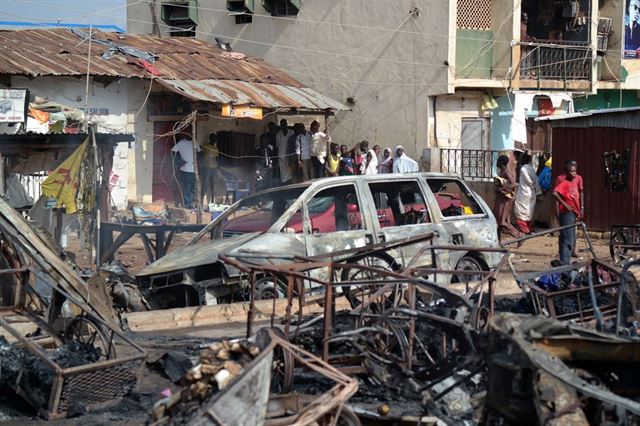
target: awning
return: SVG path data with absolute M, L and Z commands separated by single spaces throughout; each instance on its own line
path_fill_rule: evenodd
M 216 79 L 200 80 L 180 80 L 159 79 L 154 80 L 167 88 L 185 97 L 195 101 L 203 101 L 221 104 L 246 105 L 272 109 L 283 108 L 291 108 L 316 111 L 335 110 L 346 110 L 350 109 L 343 104 L 306 87 L 295 87 L 264 83 L 255 83 L 232 80 L 220 80 Z

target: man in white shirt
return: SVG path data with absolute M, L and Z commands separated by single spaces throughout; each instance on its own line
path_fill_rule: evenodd
M 324 177 L 325 173 L 325 160 L 327 156 L 327 149 L 332 139 L 325 133 L 319 131 L 320 123 L 314 120 L 310 126 L 310 131 L 312 135 L 312 159 L 314 164 L 315 172 L 314 177 L 317 178 Z
M 296 153 L 298 160 L 298 164 L 302 169 L 302 180 L 305 181 L 310 180 L 314 178 L 312 158 L 311 160 L 312 152 L 312 145 L 311 147 L 312 136 L 310 132 L 305 129 L 304 124 L 300 124 L 300 134 L 297 134 L 295 146 Z
M 182 163 L 180 170 L 180 183 L 183 199 L 183 206 L 186 208 L 193 208 L 195 189 L 195 175 L 193 151 L 194 151 L 194 143 L 189 139 L 183 138 L 174 145 L 171 150 L 174 153 L 179 153 Z M 197 152 L 200 152 L 200 146 L 196 144 L 195 147 Z
M 292 178 L 292 174 L 290 166 L 290 159 L 289 157 L 291 153 L 288 148 L 289 138 L 294 134 L 293 130 L 288 128 L 288 123 L 286 119 L 282 119 L 280 122 L 280 126 L 276 135 L 277 153 L 278 158 L 277 171 L 278 169 L 281 184 L 287 184 Z

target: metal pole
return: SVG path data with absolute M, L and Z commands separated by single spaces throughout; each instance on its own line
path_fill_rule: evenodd
M 197 114 L 194 114 L 192 124 L 192 135 L 193 159 L 195 179 L 195 198 L 197 206 L 196 211 L 197 217 L 196 215 L 197 224 L 202 224 L 202 205 L 201 188 L 199 168 L 197 153 L 197 129 L 196 131 L 197 123 Z
M 89 131 L 91 135 L 94 163 L 94 170 L 95 176 L 93 176 L 93 180 L 95 199 L 96 206 L 95 221 L 95 254 L 96 272 L 100 267 L 100 232 L 101 228 L 100 223 L 101 218 L 100 209 L 100 196 L 99 194 L 101 186 L 99 181 L 98 164 L 98 154 L 95 134 L 96 126 L 90 126 Z

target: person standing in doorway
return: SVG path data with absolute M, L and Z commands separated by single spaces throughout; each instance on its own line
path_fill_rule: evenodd
M 215 189 L 215 180 L 217 173 L 219 152 L 217 146 L 217 136 L 214 132 L 209 135 L 209 143 L 203 146 L 201 174 L 201 200 L 204 200 L 205 194 L 207 197 L 207 203 L 214 203 Z
M 300 123 L 299 133 L 296 138 L 295 145 L 295 150 L 298 161 L 298 165 L 302 170 L 302 181 L 307 181 L 315 178 L 314 165 L 312 161 L 312 133 L 306 130 L 304 124 Z
M 515 200 L 515 207 L 514 211 L 518 226 L 524 234 L 530 234 L 533 230 L 533 218 L 537 197 L 543 195 L 534 169 L 531 164 L 531 156 L 529 152 L 525 152 L 520 159 L 521 168 L 520 166 L 519 182 Z
M 180 182 L 183 200 L 183 204 L 184 208 L 193 208 L 195 193 L 195 177 L 194 158 L 193 154 L 194 148 L 194 144 L 189 135 L 186 133 L 180 136 L 184 136 L 173 146 L 171 150 L 173 154 L 178 153 L 182 163 L 180 167 Z M 196 151 L 200 153 L 200 146 L 196 144 Z
M 312 137 L 312 161 L 314 168 L 314 177 L 319 178 L 325 176 L 325 162 L 327 158 L 327 150 L 328 146 L 331 142 L 331 138 L 324 132 L 320 132 L 320 123 L 314 120 L 310 126 L 310 130 Z
M 523 236 L 511 223 L 511 216 L 513 208 L 516 186 L 515 177 L 508 167 L 509 159 L 506 155 L 501 155 L 498 159 L 496 165 L 498 169 L 498 176 L 495 178 L 497 186 L 494 214 L 498 226 L 499 238 L 502 239 L 502 233 L 507 234 L 514 238 L 519 238 Z
M 278 159 L 278 168 L 281 185 L 288 184 L 292 179 L 292 171 L 290 165 L 291 158 L 290 157 L 292 153 L 290 149 L 289 139 L 294 135 L 294 131 L 288 128 L 288 123 L 286 119 L 282 119 L 278 130 L 276 134 L 276 139 Z
M 562 178 L 559 176 L 557 184 L 553 191 L 553 195 L 557 202 L 557 212 L 560 226 L 574 225 L 584 214 L 584 205 L 582 193 L 582 178 L 577 173 L 577 162 L 570 160 L 565 163 L 565 171 Z M 575 255 L 576 237 L 576 227 L 571 227 L 559 231 L 559 258 L 561 263 L 565 265 L 570 264 L 572 254 Z

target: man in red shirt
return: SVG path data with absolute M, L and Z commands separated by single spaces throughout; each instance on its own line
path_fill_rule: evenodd
M 557 184 L 553 191 L 553 195 L 557 202 L 559 222 L 561 227 L 575 224 L 576 221 L 582 217 L 584 213 L 583 190 L 583 182 L 581 177 L 577 173 L 577 163 L 571 159 L 565 165 L 565 173 L 557 178 Z M 576 244 L 576 227 L 564 229 L 559 232 L 559 257 L 562 264 L 570 264 L 571 256 Z

